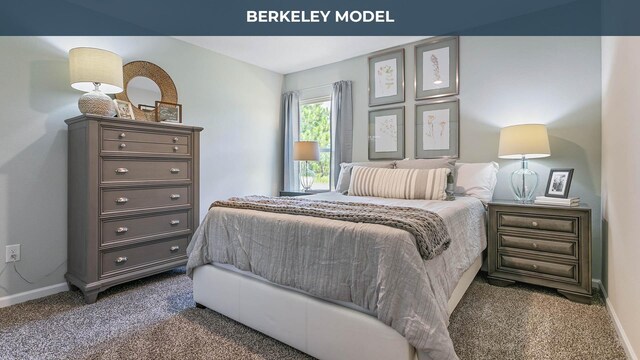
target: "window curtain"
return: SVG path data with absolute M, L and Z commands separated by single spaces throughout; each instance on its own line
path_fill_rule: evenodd
M 337 181 L 340 171 L 340 164 L 344 162 L 352 162 L 353 122 L 352 85 L 352 81 L 338 81 L 332 85 L 331 102 L 331 115 L 333 146 L 332 172 L 333 178 L 333 183 L 337 185 Z
M 282 114 L 284 134 L 284 156 L 283 169 L 284 173 L 283 186 L 283 190 L 287 191 L 296 190 L 299 188 L 295 168 L 295 163 L 293 159 L 293 153 L 294 143 L 297 139 L 299 131 L 299 94 L 296 92 L 287 92 L 282 95 Z

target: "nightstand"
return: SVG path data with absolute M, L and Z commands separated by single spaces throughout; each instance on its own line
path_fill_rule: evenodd
M 500 286 L 510 285 L 516 281 L 555 288 L 561 294 L 574 301 L 590 304 L 592 295 L 591 262 L 591 208 L 584 206 L 570 207 L 524 204 L 506 200 L 489 202 L 488 279 L 490 284 Z

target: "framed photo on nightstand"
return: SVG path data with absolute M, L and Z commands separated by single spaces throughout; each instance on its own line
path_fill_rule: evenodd
M 545 191 L 545 196 L 548 197 L 564 198 L 568 198 L 573 173 L 574 169 L 550 169 L 549 177 Z

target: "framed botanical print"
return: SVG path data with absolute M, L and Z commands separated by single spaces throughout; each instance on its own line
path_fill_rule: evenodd
M 545 192 L 545 197 L 568 198 L 570 187 L 572 180 L 574 169 L 551 169 L 550 171 L 548 180 Z
M 395 159 L 404 159 L 404 107 L 391 108 L 369 111 L 369 140 L 368 157 L 370 160 Z
M 415 96 L 416 100 L 427 99 L 455 95 L 459 93 L 459 39 L 456 35 L 451 37 L 436 37 L 415 46 Z
M 415 158 L 422 158 L 459 157 L 459 100 L 454 98 L 428 102 L 430 103 L 416 104 L 415 121 Z
M 368 58 L 369 72 L 369 106 L 374 106 L 404 102 L 405 98 L 404 85 L 404 49 L 400 49 L 372 55 Z

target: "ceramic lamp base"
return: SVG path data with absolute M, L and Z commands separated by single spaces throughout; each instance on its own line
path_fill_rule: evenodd
M 81 96 L 78 102 L 78 108 L 82 114 L 91 114 L 96 115 L 113 117 L 116 113 L 115 105 L 110 97 L 103 93 L 98 89 L 96 89 Z

